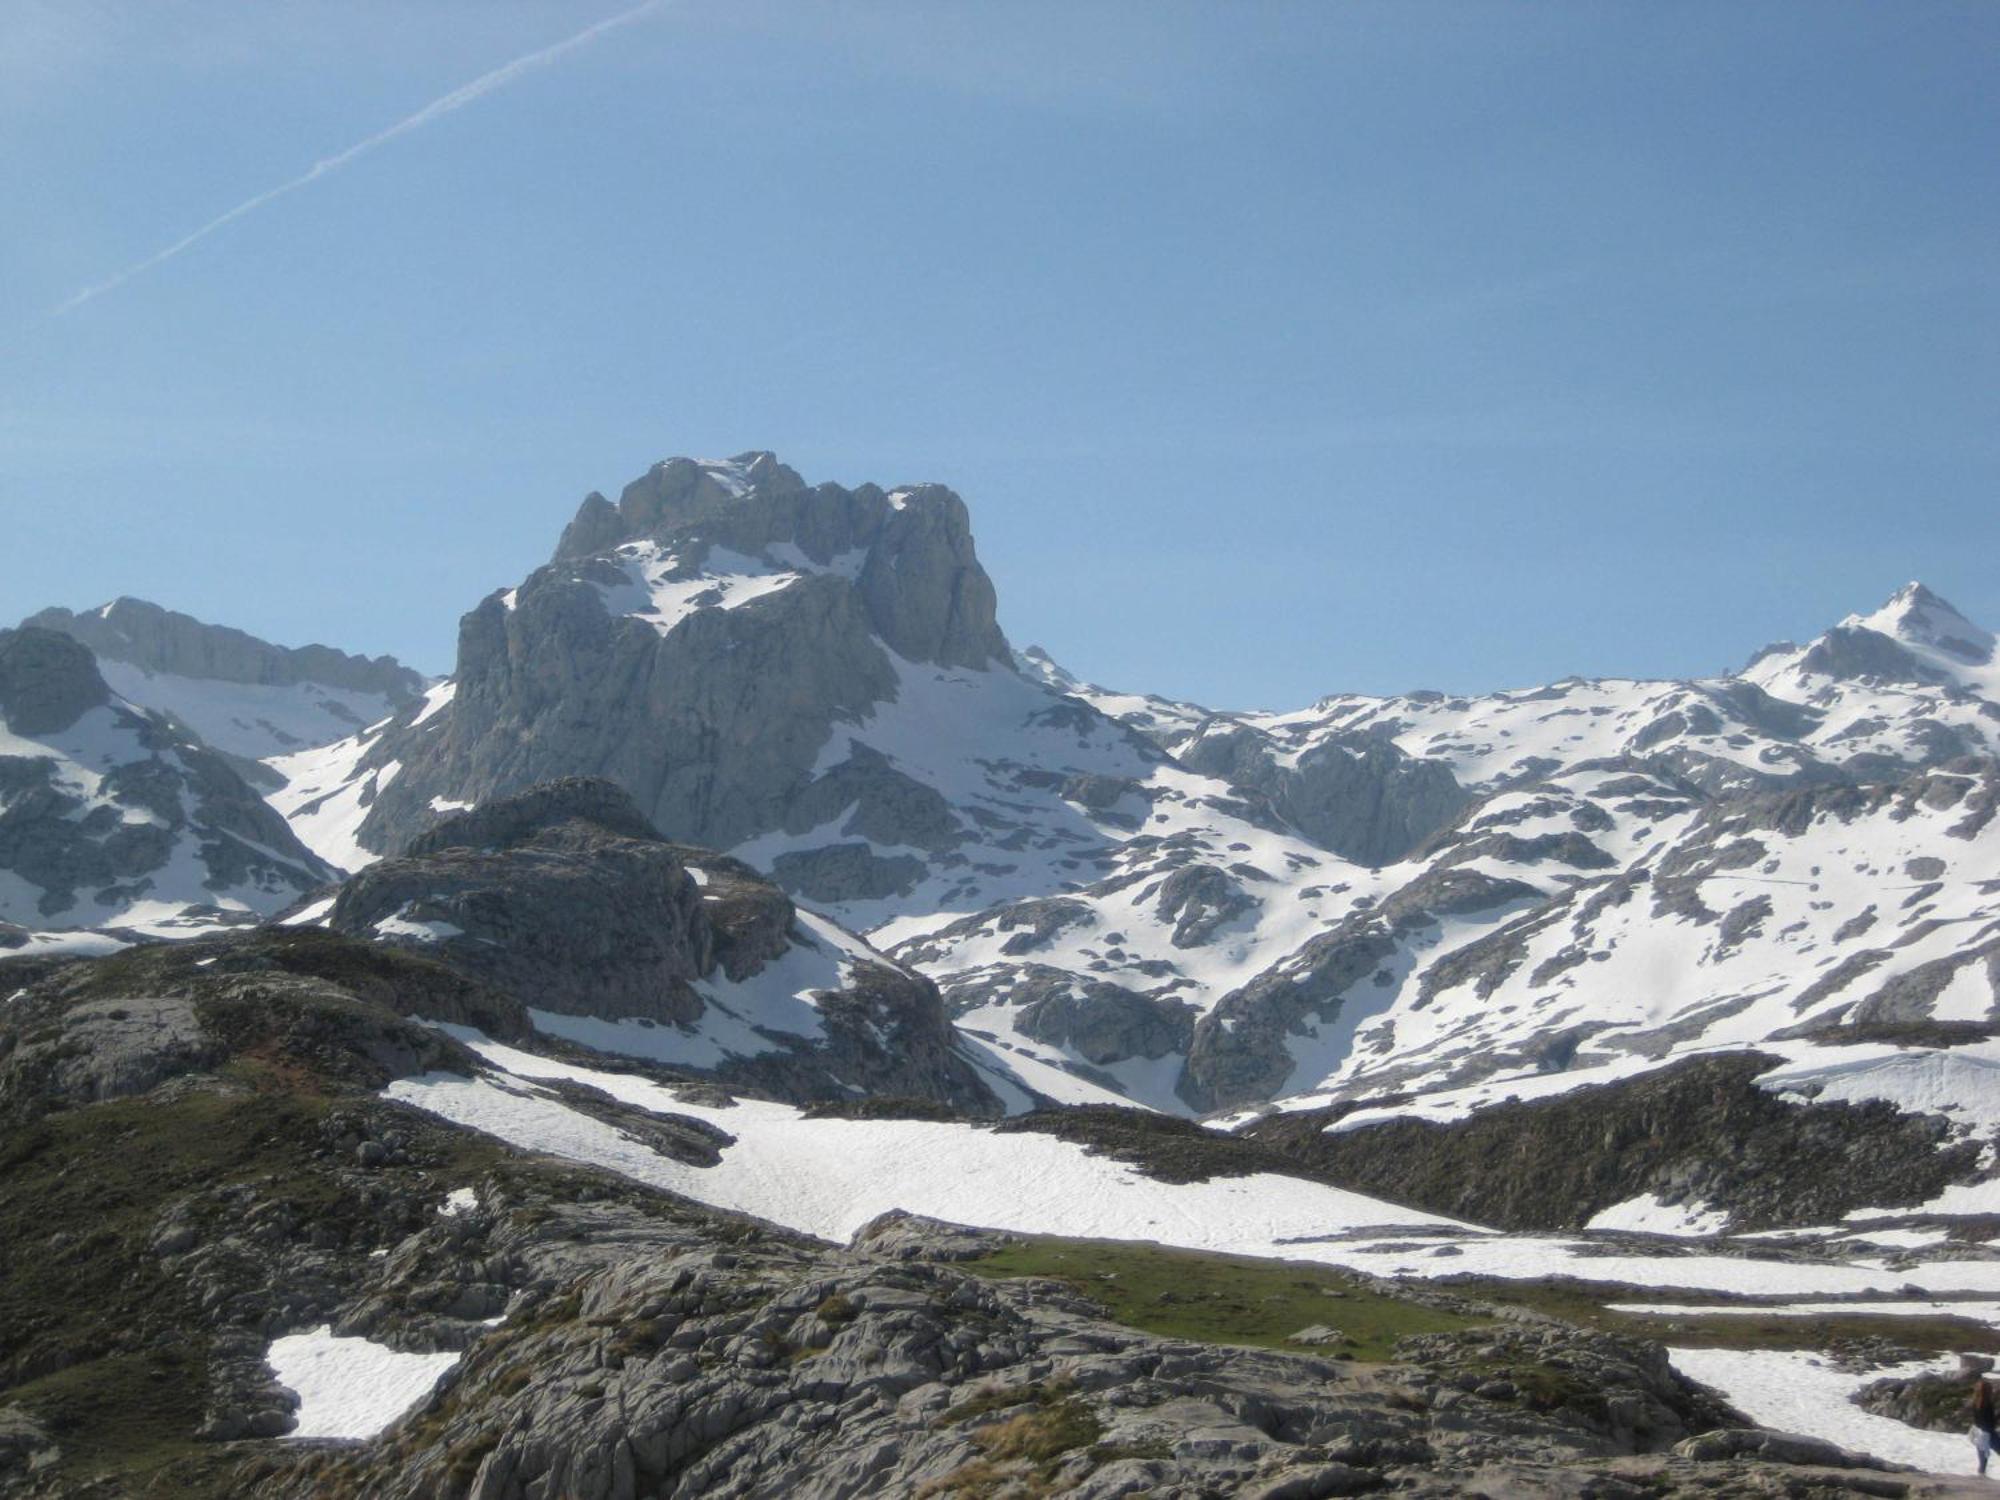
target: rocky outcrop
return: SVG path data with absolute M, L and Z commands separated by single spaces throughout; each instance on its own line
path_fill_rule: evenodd
M 37 628 L 0 631 L 0 717 L 13 732 L 26 737 L 69 730 L 88 709 L 107 704 L 110 696 L 89 652 L 59 633 Z
M 97 656 L 138 666 L 152 672 L 241 684 L 282 687 L 307 681 L 379 696 L 398 707 L 415 701 L 425 686 L 421 675 L 386 655 L 369 659 L 317 644 L 294 648 L 280 647 L 230 627 L 210 624 L 140 599 L 122 597 L 101 608 L 79 612 L 53 607 L 30 616 L 23 625 L 59 632 L 84 644 Z
M 802 1099 L 847 1098 L 852 1091 L 939 1100 L 973 1112 L 993 1112 L 999 1104 L 962 1059 L 936 988 L 823 922 L 811 928 L 783 892 L 737 860 L 661 839 L 621 787 L 603 779 L 567 778 L 448 816 L 416 839 L 401 857 L 377 862 L 343 885 L 325 921 L 337 931 L 418 951 L 544 1014 L 542 1025 L 610 1050 L 631 1049 Z M 562 1028 L 550 1016 L 617 1023 L 608 1028 Z
M 1186 1051 L 1191 1042 L 1195 1010 L 1184 1002 L 1148 997 L 1106 981 L 1083 979 L 1043 967 L 1017 973 L 1009 989 L 1009 1000 L 1020 1007 L 1017 1029 L 1025 1036 L 1071 1051 L 1091 1065 L 1103 1066 L 1133 1058 L 1155 1059 Z
M 1842 626 L 1831 629 L 1818 639 L 1800 661 L 1801 670 L 1823 676 L 1874 683 L 1933 685 L 1945 681 L 1944 674 L 1925 666 L 1903 646 L 1888 636 L 1866 628 Z
M 1777 1059 L 1741 1053 L 1692 1059 L 1625 1081 L 1586 1087 L 1548 1099 L 1491 1105 L 1449 1125 L 1403 1118 L 1332 1132 L 1327 1128 L 1355 1106 L 1275 1114 L 1244 1127 L 1246 1136 L 1317 1170 L 1329 1182 L 1508 1229 L 1578 1229 L 1599 1212 L 1638 1197 L 1726 1213 L 1731 1229 L 1744 1232 L 1782 1225 L 1837 1223 L 1851 1208 L 1919 1204 L 1978 1172 L 1979 1146 L 1953 1139 L 1944 1117 L 1902 1114 L 1890 1103 L 1804 1103 L 1780 1096 L 1754 1083 Z
M 1177 749 L 1178 759 L 1193 769 L 1218 776 L 1266 798 L 1277 813 L 1324 848 L 1371 867 L 1396 862 L 1453 819 L 1472 800 L 1445 765 L 1413 758 L 1382 736 L 1323 740 L 1287 762 L 1269 736 L 1245 724 L 1214 721 Z

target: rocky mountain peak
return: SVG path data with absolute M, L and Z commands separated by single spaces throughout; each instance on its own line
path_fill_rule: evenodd
M 2000 695 L 2000 663 L 1996 663 L 1994 634 L 1969 620 L 1946 600 L 1920 582 L 1911 581 L 1873 612 L 1851 614 L 1802 648 L 1784 642 L 1768 647 L 1754 656 L 1740 675 L 1768 689 L 1790 682 L 1789 691 L 1813 691 L 1812 682 L 1832 682 L 1921 689 L 1968 688 L 1990 700 Z
M 395 849 L 463 801 L 489 799 L 550 778 L 582 774 L 609 778 L 629 791 L 642 815 L 670 837 L 723 848 L 810 815 L 810 827 L 884 798 L 909 806 L 877 830 L 901 845 L 936 819 L 932 802 L 880 768 L 848 765 L 844 779 L 807 795 L 832 767 L 820 762 L 837 722 L 856 723 L 900 696 L 899 673 L 998 670 L 1017 687 L 1011 651 L 995 619 L 995 589 L 978 560 L 965 503 L 946 486 L 808 485 L 770 453 L 752 452 L 728 460 L 666 459 L 626 486 L 617 504 L 593 493 L 566 529 L 553 561 L 512 589 L 495 592 L 462 619 L 449 708 L 406 715 L 367 748 L 369 768 L 400 767 L 380 798 L 369 798 L 359 838 L 365 850 Z M 846 803 L 818 805 L 844 788 Z M 861 796 L 861 779 L 881 795 Z
M 1854 615 L 1842 622 L 1844 626 L 1868 629 L 1909 644 L 1930 648 L 1969 665 L 1986 665 L 1994 660 L 1995 634 L 1968 620 L 1954 606 L 1920 582 L 1912 581 L 1896 592 L 1883 606 L 1867 616 Z
M 315 644 L 294 648 L 279 646 L 234 628 L 212 624 L 142 599 L 123 595 L 107 604 L 80 612 L 52 606 L 29 617 L 24 624 L 57 631 L 77 639 L 100 658 L 129 664 L 150 672 L 245 685 L 285 686 L 306 682 L 380 696 L 398 708 L 418 698 L 426 684 L 422 675 L 387 655 L 370 658 Z
M 553 561 L 589 556 L 634 539 L 659 534 L 711 516 L 743 500 L 770 500 L 799 493 L 807 488 L 801 476 L 769 451 L 755 450 L 722 460 L 675 457 L 661 460 L 624 487 L 615 506 L 599 492 L 588 494 L 560 540 Z
M 1059 663 L 1040 645 L 1031 645 L 1016 655 L 1016 668 L 1024 674 L 1042 682 L 1060 692 L 1067 692 L 1084 684 Z
M 69 729 L 85 711 L 109 702 L 110 693 L 89 650 L 61 632 L 26 626 L 12 630 L 0 630 L 0 719 L 16 734 L 31 735 L 54 733 Z

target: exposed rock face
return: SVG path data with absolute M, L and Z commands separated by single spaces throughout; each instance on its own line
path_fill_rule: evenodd
M 26 736 L 53 733 L 69 729 L 89 709 L 107 704 L 110 692 L 97 671 L 89 652 L 62 635 L 44 629 L 26 628 L 0 632 L 0 715 L 14 733 Z
M 255 919 L 327 880 L 330 872 L 220 756 L 159 720 L 139 716 L 112 696 L 87 649 L 60 633 L 25 627 L 0 633 L 0 722 L 13 738 L 0 755 L 0 870 L 14 877 L 0 897 L 0 919 L 21 930 L 12 940 L 0 931 L 0 945 L 20 946 L 31 929 L 118 927 L 136 920 L 168 930 Z
M 1317 1039 L 1324 1029 L 1344 1025 L 1350 1035 L 1360 1019 L 1349 1008 L 1368 1007 L 1372 988 L 1375 1010 L 1387 1000 L 1399 960 L 1437 940 L 1441 919 L 1541 901 L 1541 893 L 1531 886 L 1470 871 L 1440 869 L 1427 873 L 1373 909 L 1355 913 L 1309 940 L 1290 957 L 1228 994 L 1196 1024 L 1180 1095 L 1197 1110 L 1208 1111 L 1271 1098 L 1282 1092 L 1298 1065 L 1289 1040 L 1303 1035 Z
M 1785 1225 L 1836 1223 L 1854 1207 L 1921 1203 L 1978 1172 L 1979 1146 L 1952 1139 L 1944 1117 L 1901 1114 L 1890 1104 L 1806 1103 L 1781 1097 L 1753 1082 L 1777 1060 L 1752 1053 L 1689 1060 L 1628 1081 L 1586 1087 L 1546 1100 L 1491 1105 L 1454 1124 L 1399 1119 L 1328 1132 L 1349 1107 L 1276 1114 L 1244 1127 L 1244 1135 L 1306 1163 L 1339 1185 L 1508 1229 L 1578 1229 L 1603 1210 L 1641 1196 L 1724 1212 L 1738 1233 Z
M 1182 763 L 1263 794 L 1279 814 L 1327 849 L 1365 865 L 1395 863 L 1458 814 L 1472 800 L 1444 764 L 1416 760 L 1383 737 L 1365 738 L 1349 743 L 1332 738 L 1309 748 L 1288 765 L 1281 761 L 1275 741 L 1249 725 L 1219 720 L 1176 748 Z
M 1017 1025 L 1021 1034 L 1072 1051 L 1097 1067 L 1134 1058 L 1155 1059 L 1186 1051 L 1191 1041 L 1195 1010 L 1182 1002 L 1152 999 L 1102 981 L 1079 981 L 1056 970 L 1034 969 L 1020 975 L 1011 997 L 1021 1008 Z
M 808 795 L 816 761 L 836 719 L 858 719 L 898 690 L 891 659 L 977 670 L 1011 659 L 994 618 L 994 590 L 975 557 L 965 505 L 946 488 L 810 487 L 766 453 L 742 456 L 723 467 L 669 460 L 628 486 L 615 508 L 596 495 L 586 501 L 550 564 L 509 595 L 491 597 L 462 621 L 454 703 L 434 730 L 385 749 L 406 767 L 371 810 L 363 838 L 379 847 L 399 844 L 432 820 L 431 798 L 480 799 L 563 774 L 601 774 L 625 786 L 654 825 L 689 841 L 723 848 L 775 827 L 807 828 L 854 805 L 876 841 L 935 846 L 940 834 L 935 798 L 878 756 L 841 766 L 842 780 Z M 882 878 L 822 864 L 801 874 L 817 890 L 882 888 Z
M 16 993 L 0 1030 L 0 1117 L 19 1123 L 65 1109 L 142 1095 L 171 1078 L 209 1070 L 245 1050 L 283 1056 L 354 1085 L 371 1088 L 437 1067 L 473 1068 L 477 1063 L 463 1048 L 408 1016 L 471 1025 L 503 1040 L 524 1041 L 533 1033 L 519 1004 L 428 961 L 313 930 L 276 929 L 142 948 L 105 958 L 61 961 L 0 960 L 0 973 Z
M 370 659 L 316 644 L 295 648 L 277 646 L 230 627 L 209 624 L 143 600 L 122 597 L 99 609 L 77 612 L 52 606 L 29 617 L 23 624 L 65 634 L 83 643 L 99 657 L 129 663 L 153 672 L 248 685 L 279 686 L 310 682 L 379 695 L 398 708 L 415 700 L 424 689 L 421 675 L 386 655 Z
M 716 968 L 717 930 L 702 910 L 702 891 L 673 850 L 649 830 L 610 783 L 562 782 L 450 819 L 422 837 L 410 856 L 378 862 L 344 884 L 327 921 L 336 931 L 415 947 L 545 1010 L 617 1020 L 638 1017 L 664 1022 L 692 1022 L 704 1009 L 691 984 Z M 763 927 L 740 933 L 751 949 L 738 963 L 750 968 L 783 949 L 789 906 L 768 912 Z M 601 807 L 612 799 L 582 796 L 574 814 L 562 805 L 562 793 L 578 787 L 615 793 L 622 806 Z M 607 810 L 610 827 L 590 816 Z
M 544 1027 L 609 1050 L 624 1050 L 760 1083 L 792 1098 L 842 1098 L 853 1090 L 944 1101 L 980 1113 L 999 1105 L 962 1058 L 936 989 L 821 920 L 802 917 L 785 894 L 736 860 L 660 839 L 622 789 L 609 781 L 570 777 L 448 817 L 411 842 L 405 855 L 374 864 L 344 884 L 326 920 L 337 931 L 412 948 L 534 1008 Z M 558 1017 L 615 1023 L 609 1028 L 563 1026 Z

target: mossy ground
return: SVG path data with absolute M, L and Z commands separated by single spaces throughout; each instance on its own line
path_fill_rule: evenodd
M 1551 1279 L 1542 1281 L 1454 1281 L 1446 1289 L 1465 1298 L 1528 1308 L 1587 1328 L 1684 1347 L 1822 1350 L 1884 1342 L 1927 1354 L 2000 1351 L 2000 1331 L 1980 1322 L 1940 1311 L 1920 1315 L 1842 1314 L 1799 1316 L 1765 1312 L 1691 1313 L 1668 1317 L 1615 1312 L 1612 1303 L 1723 1304 L 1727 1299 L 1635 1288 L 1620 1284 Z
M 1103 1435 L 1102 1423 L 1066 1382 L 1051 1382 L 1012 1387 L 986 1386 L 939 1417 L 939 1426 L 994 1417 L 974 1430 L 970 1441 L 981 1455 L 919 1490 L 919 1500 L 949 1496 L 961 1500 L 985 1500 L 1005 1493 L 1033 1500 L 1055 1493 L 1057 1473 L 1072 1453 L 1087 1448 L 1095 1464 L 1126 1455 L 1094 1446 Z
M 144 1478 L 178 1496 L 227 1492 L 217 1448 L 194 1441 L 210 1392 L 210 1344 L 205 1321 L 150 1243 L 161 1213 L 174 1199 L 235 1184 L 254 1184 L 260 1201 L 282 1201 L 306 1220 L 349 1213 L 340 1179 L 313 1160 L 320 1124 L 332 1103 L 283 1066 L 243 1058 L 227 1066 L 223 1084 L 57 1112 L 6 1133 L 0 1151 L 0 1404 L 20 1404 L 41 1421 L 62 1450 L 63 1477 L 137 1486 Z M 452 1158 L 445 1170 L 456 1180 L 471 1181 L 485 1164 L 484 1143 L 469 1138 L 467 1159 Z
M 1491 1322 L 1490 1317 L 1443 1310 L 1383 1292 L 1332 1267 L 1195 1252 L 1130 1242 L 1037 1238 L 1020 1241 L 965 1266 L 989 1278 L 1041 1276 L 1065 1282 L 1104 1306 L 1114 1321 L 1149 1333 L 1214 1343 L 1332 1354 L 1363 1360 L 1388 1360 L 1398 1339 L 1411 1334 L 1450 1331 Z M 1549 1279 L 1538 1281 L 1457 1280 L 1434 1287 L 1472 1304 L 1525 1309 L 1598 1331 L 1682 1346 L 1818 1350 L 1883 1342 L 1925 1353 L 2000 1352 L 2000 1330 L 1945 1312 L 1919 1316 L 1843 1314 L 1803 1317 L 1764 1313 L 1720 1313 L 1657 1317 L 1611 1311 L 1612 1303 L 1700 1300 L 1618 1284 Z M 1332 1325 L 1352 1341 L 1335 1349 L 1305 1351 L 1287 1336 L 1314 1324 Z
M 1387 1360 L 1396 1341 L 1407 1335 L 1463 1329 L 1489 1320 L 1442 1310 L 1381 1293 L 1333 1268 L 1188 1251 L 1134 1243 L 1032 1238 L 965 1265 L 966 1269 L 987 1277 L 1046 1277 L 1066 1282 L 1105 1307 L 1115 1322 L 1157 1335 L 1215 1343 L 1326 1353 L 1366 1360 Z M 1352 1341 L 1336 1349 L 1306 1351 L 1287 1337 L 1312 1325 L 1332 1325 Z

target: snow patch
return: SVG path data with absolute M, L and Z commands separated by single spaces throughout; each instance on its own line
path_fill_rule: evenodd
M 430 1393 L 441 1376 L 458 1362 L 458 1353 L 405 1353 L 360 1337 L 336 1337 L 328 1324 L 308 1332 L 277 1338 L 265 1355 L 280 1384 L 300 1396 L 296 1427 L 288 1437 L 372 1439 Z
M 1707 1237 L 1720 1233 L 1728 1222 L 1729 1212 L 1696 1204 L 1669 1205 L 1653 1194 L 1644 1194 L 1604 1209 L 1592 1217 L 1584 1227 L 1588 1230 L 1621 1231 L 1680 1237 Z
M 1855 1407 L 1851 1398 L 1861 1386 L 1882 1379 L 1945 1373 L 1957 1368 L 1954 1358 L 1912 1362 L 1856 1374 L 1837 1369 L 1819 1355 L 1797 1351 L 1672 1348 L 1668 1351 L 1673 1364 L 1686 1375 L 1723 1393 L 1734 1406 L 1766 1428 L 1818 1438 L 1845 1448 L 1862 1450 L 1879 1458 L 1938 1473 L 1973 1472 L 1976 1466 L 1971 1445 L 1964 1434 L 1924 1431 Z

